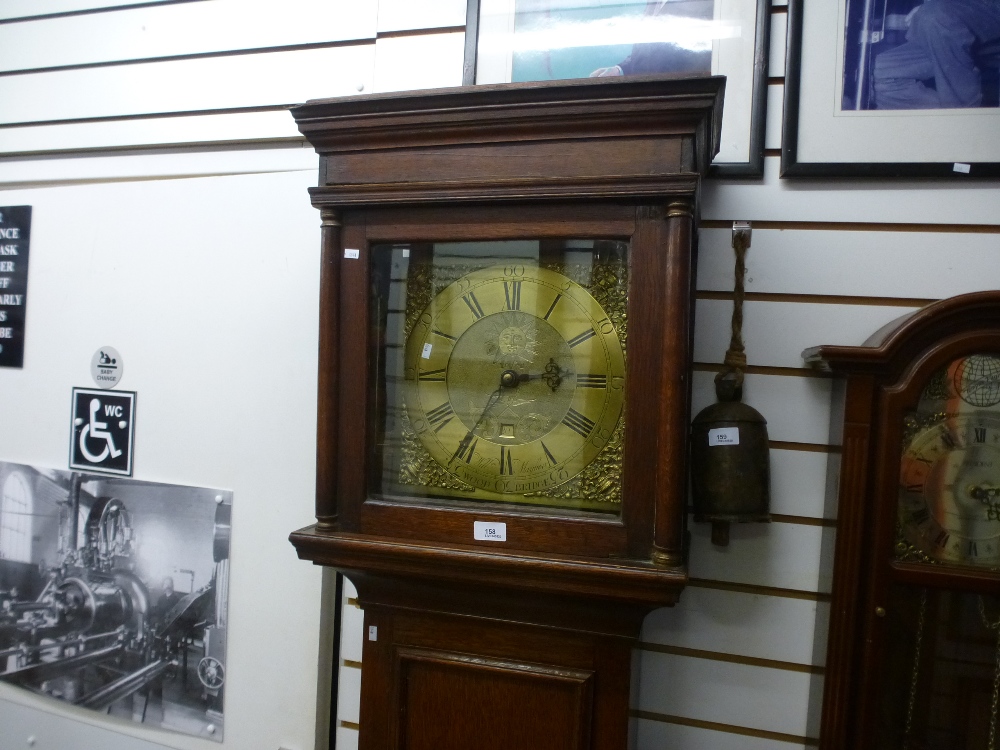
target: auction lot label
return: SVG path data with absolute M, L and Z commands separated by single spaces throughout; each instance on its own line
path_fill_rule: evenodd
M 0 207 L 0 366 L 19 368 L 23 366 L 26 300 L 30 236 L 31 206 Z

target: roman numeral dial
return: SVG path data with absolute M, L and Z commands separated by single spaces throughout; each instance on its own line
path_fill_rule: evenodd
M 447 491 L 457 496 L 528 503 L 555 504 L 570 502 L 550 494 L 586 469 L 610 443 L 620 461 L 626 359 L 619 333 L 608 312 L 586 289 L 560 273 L 528 262 L 488 267 L 460 277 L 437 294 L 414 321 L 406 344 L 404 396 L 407 415 L 423 452 L 450 476 Z M 623 295 L 614 309 L 625 310 Z
M 944 418 L 915 433 L 905 448 L 900 463 L 898 506 L 898 522 L 903 536 L 920 561 L 929 559 L 941 563 L 994 567 L 1000 566 L 1000 413 L 983 410 Z M 900 548 L 897 554 L 911 554 Z

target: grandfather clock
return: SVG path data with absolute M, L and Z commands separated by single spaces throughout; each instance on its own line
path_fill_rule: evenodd
M 317 472 L 317 523 L 290 535 L 300 557 L 341 571 L 356 585 L 365 614 L 360 745 L 361 749 L 604 750 L 627 747 L 631 650 L 646 612 L 675 602 L 684 584 L 686 477 L 695 221 L 700 180 L 718 147 L 724 79 L 648 77 L 465 88 L 314 101 L 292 109 L 298 126 L 321 156 L 320 185 L 310 191 L 323 225 Z
M 845 394 L 838 527 L 820 747 L 832 750 L 996 750 L 1000 679 L 1000 291 L 967 294 L 938 302 L 880 330 L 862 347 L 821 346 L 803 354 L 814 365 L 844 378 Z

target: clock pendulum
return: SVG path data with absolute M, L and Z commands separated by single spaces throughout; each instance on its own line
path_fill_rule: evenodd
M 978 609 L 983 626 L 989 631 L 995 631 L 996 644 L 994 676 L 993 680 L 990 712 L 989 719 L 989 730 L 987 750 L 996 750 L 996 729 L 998 709 L 1000 702 L 1000 617 L 991 622 L 987 616 L 984 598 L 981 594 L 978 598 Z

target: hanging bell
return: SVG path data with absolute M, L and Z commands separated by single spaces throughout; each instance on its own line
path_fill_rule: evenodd
M 729 523 L 770 522 L 769 505 L 769 446 L 765 419 L 758 411 L 742 402 L 742 377 L 730 378 L 716 378 L 716 391 L 719 402 L 703 409 L 693 420 L 691 457 L 694 521 L 712 523 L 712 544 L 727 546 L 729 542 Z

